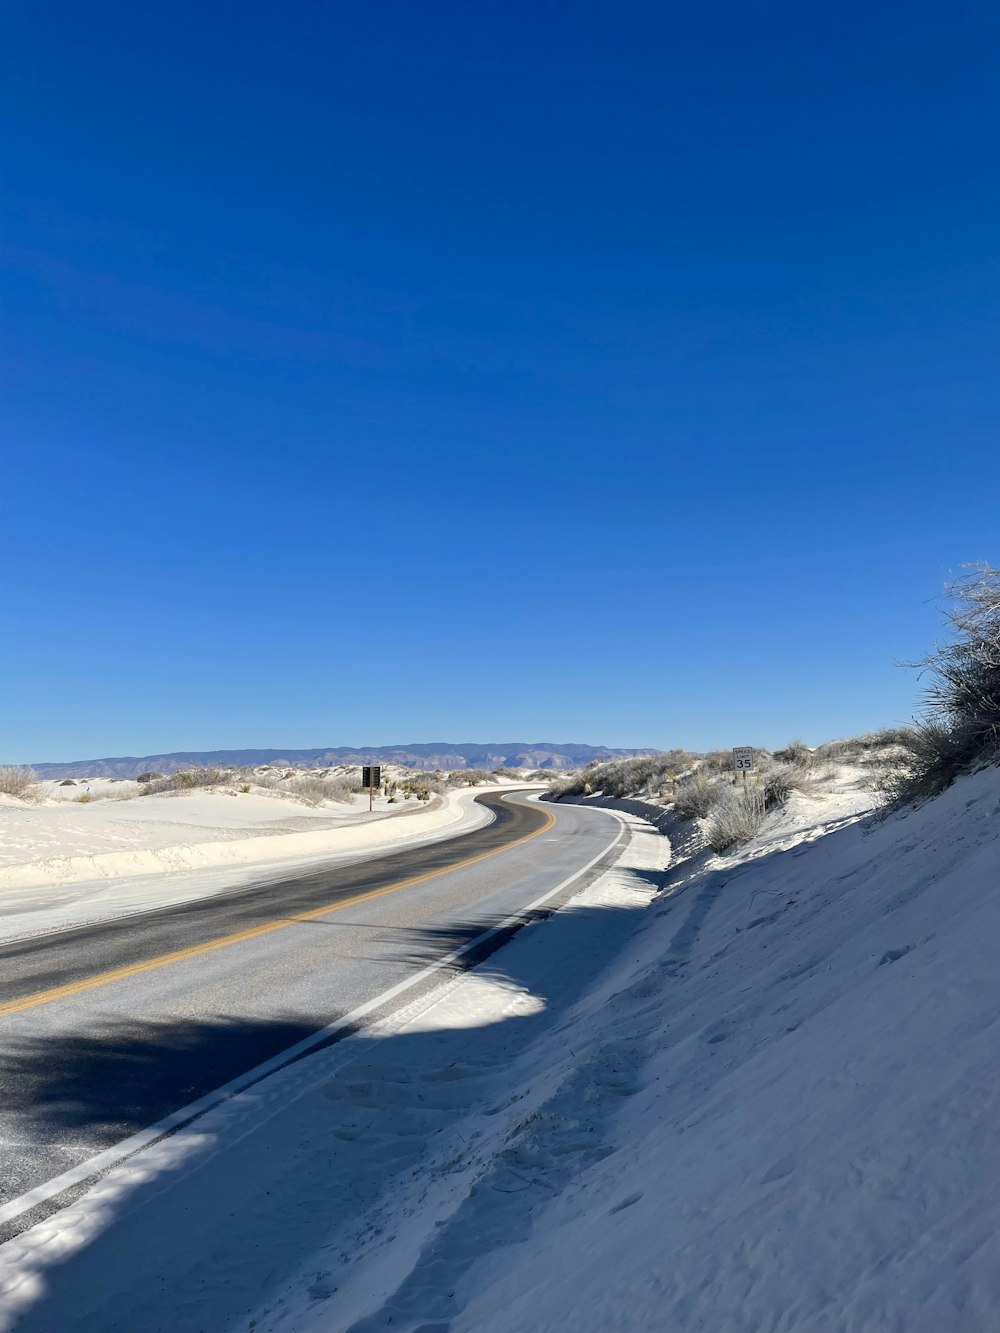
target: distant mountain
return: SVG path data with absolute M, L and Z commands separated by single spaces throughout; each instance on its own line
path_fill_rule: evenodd
M 129 756 L 62 762 L 44 762 L 31 765 L 41 778 L 111 777 L 128 778 L 150 770 L 166 773 L 198 766 L 237 767 L 266 765 L 309 768 L 378 762 L 397 764 L 416 769 L 496 768 L 501 767 L 562 770 L 573 769 L 596 760 L 656 753 L 653 749 L 623 749 L 579 744 L 533 743 L 490 743 L 482 744 L 442 742 L 365 748 L 269 749 L 220 750 L 207 752 L 177 752 L 136 757 Z

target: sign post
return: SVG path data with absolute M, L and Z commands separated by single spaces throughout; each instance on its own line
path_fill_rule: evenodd
M 732 751 L 733 761 L 733 768 L 735 772 L 742 773 L 743 777 L 744 789 L 747 785 L 747 774 L 755 770 L 755 755 L 752 747 L 734 747 Z
M 371 812 L 373 808 L 373 789 L 381 784 L 381 768 L 378 764 L 372 766 L 362 766 L 362 787 L 368 789 L 369 797 L 369 811 Z

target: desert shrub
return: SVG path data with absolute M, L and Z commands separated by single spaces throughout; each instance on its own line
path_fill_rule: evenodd
M 495 782 L 495 777 L 488 771 L 481 768 L 462 769 L 454 770 L 448 775 L 448 786 L 472 786 Z
M 772 758 L 782 764 L 793 764 L 803 768 L 810 767 L 814 761 L 813 751 L 800 740 L 796 739 L 783 748 L 774 751 Z
M 951 637 L 918 663 L 911 664 L 929 677 L 924 694 L 924 719 L 908 732 L 898 767 L 883 778 L 880 794 L 883 810 L 895 809 L 933 797 L 950 785 L 958 776 L 984 763 L 996 763 L 1000 754 L 1000 571 L 986 564 L 976 564 L 949 586 L 946 619 Z
M 23 799 L 31 799 L 36 793 L 37 774 L 30 767 L 22 765 L 2 765 L 0 769 L 0 793 Z
M 687 820 L 705 817 L 721 798 L 726 788 L 720 784 L 710 782 L 706 776 L 699 772 L 692 777 L 678 784 L 674 796 L 674 811 L 681 818 Z
M 309 804 L 318 805 L 325 801 L 348 802 L 360 788 L 359 782 L 343 777 L 329 777 L 304 774 L 293 778 L 282 785 L 281 790 Z
M 252 783 L 245 782 L 239 784 L 238 791 L 243 794 L 249 794 L 252 789 Z
M 596 791 L 606 796 L 618 798 L 642 795 L 658 795 L 692 766 L 692 757 L 680 749 L 648 755 L 594 762 L 586 766 L 582 771 L 554 780 L 552 775 L 541 774 L 542 780 L 553 780 L 553 791 L 560 795 L 589 794 Z
M 348 802 L 361 791 L 360 779 L 355 776 L 341 775 L 329 778 L 325 785 L 328 793 L 327 799 L 344 803 Z
M 794 790 L 801 790 L 804 784 L 801 770 L 795 764 L 787 763 L 765 769 L 761 775 L 758 789 L 762 794 L 765 811 L 785 805 Z
M 732 770 L 732 755 L 730 750 L 716 750 L 704 754 L 699 761 L 699 769 L 705 773 L 718 774 Z
M 709 846 L 719 854 L 738 844 L 752 840 L 759 830 L 765 814 L 764 793 L 759 786 L 753 785 L 744 790 L 740 787 L 724 786 L 719 788 L 719 796 L 713 805 L 705 824 L 705 836 Z
M 970 750 L 968 736 L 960 729 L 953 729 L 941 721 L 927 720 L 916 725 L 911 731 L 910 743 L 904 755 L 893 765 L 886 765 L 872 777 L 871 786 L 883 814 L 930 798 L 940 793 L 959 775 L 973 764 L 977 756 L 975 750 Z
M 439 794 L 445 790 L 445 780 L 443 774 L 439 771 L 415 771 L 405 778 L 402 784 L 404 791 L 409 790 L 415 794 L 426 793 L 421 799 L 429 799 L 430 793 Z
M 532 782 L 549 782 L 554 780 L 560 775 L 555 771 L 542 769 L 538 769 L 530 772 L 526 776 L 526 780 Z
M 163 775 L 155 771 L 147 771 L 137 776 L 135 780 L 139 783 L 143 784 L 162 779 Z
M 521 774 L 519 770 L 507 767 L 500 767 L 492 770 L 492 777 L 507 780 L 521 780 Z
M 68 778 L 61 781 L 59 785 L 63 787 L 70 786 L 77 786 L 75 780 Z
M 142 783 L 140 794 L 145 795 L 161 794 L 167 792 L 202 789 L 213 789 L 228 779 L 230 775 L 228 771 L 207 767 L 185 770 L 158 778 L 154 777 Z
M 891 727 L 853 737 L 830 741 L 818 747 L 814 752 L 814 759 L 819 762 L 849 763 L 858 765 L 879 764 L 884 763 L 887 750 L 901 754 L 909 749 L 913 731 L 913 727 Z

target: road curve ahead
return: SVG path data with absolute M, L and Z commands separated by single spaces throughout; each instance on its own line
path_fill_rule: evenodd
M 142 1137 L 153 1138 L 218 1101 L 219 1090 L 241 1086 L 441 983 L 441 962 L 464 967 L 501 945 L 541 897 L 549 911 L 594 873 L 624 835 L 621 824 L 605 813 L 566 807 L 542 807 L 519 796 L 481 795 L 495 816 L 492 824 L 450 840 L 346 865 L 285 876 L 225 894 L 0 946 L 0 1239 L 7 1238 L 68 1200 Z

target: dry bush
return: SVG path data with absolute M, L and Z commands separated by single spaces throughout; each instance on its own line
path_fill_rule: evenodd
M 680 775 L 690 769 L 693 757 L 680 749 L 656 754 L 593 762 L 577 773 L 568 774 L 554 785 L 553 790 L 562 795 L 600 793 L 605 796 L 619 798 L 647 795 L 655 796 L 674 783 Z
M 793 764 L 803 768 L 811 767 L 814 762 L 813 751 L 802 740 L 797 739 L 792 741 L 786 746 L 773 752 L 772 758 L 782 764 Z
M 308 804 L 319 805 L 326 801 L 345 803 L 350 801 L 355 793 L 360 791 L 360 784 L 345 777 L 331 777 L 304 774 L 282 783 L 281 790 Z
M 521 780 L 521 774 L 519 770 L 502 766 L 491 771 L 494 778 L 506 780 Z
M 34 770 L 27 766 L 21 765 L 2 765 L 0 769 L 0 793 L 24 800 L 35 799 L 38 793 L 37 782 L 37 776 Z
M 449 786 L 455 787 L 460 786 L 472 786 L 491 783 L 496 781 L 492 773 L 482 768 L 452 770 L 448 775 L 447 782 Z
M 719 787 L 719 798 L 714 802 L 706 822 L 705 837 L 712 850 L 721 853 L 736 845 L 752 840 L 759 830 L 765 815 L 764 791 L 759 787 L 753 786 L 745 790 L 734 787 Z
M 728 789 L 721 784 L 712 782 L 701 772 L 678 784 L 674 796 L 674 811 L 682 819 L 688 820 L 705 817 Z
M 182 771 L 158 778 L 153 778 L 141 784 L 140 795 L 150 795 L 178 791 L 202 789 L 213 789 L 231 778 L 233 772 L 209 767 L 201 767 Z
M 403 790 L 427 800 L 431 794 L 439 794 L 445 790 L 446 782 L 443 774 L 439 771 L 415 771 L 405 778 L 402 784 Z
M 906 754 L 896 770 L 882 781 L 880 794 L 883 813 L 927 800 L 947 788 L 957 777 L 985 763 L 996 764 L 1000 758 L 1000 571 L 986 564 L 976 564 L 949 586 L 946 619 L 952 637 L 914 665 L 930 677 L 924 695 L 925 719 L 906 734 Z

